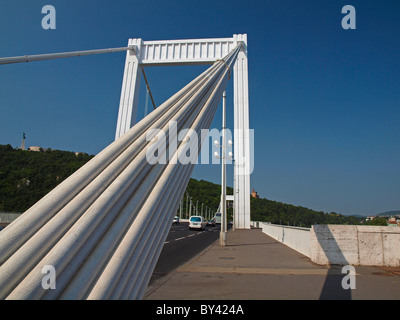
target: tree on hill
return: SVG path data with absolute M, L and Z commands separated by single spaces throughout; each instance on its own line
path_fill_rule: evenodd
M 385 218 L 381 217 L 375 217 L 374 219 L 367 221 L 366 220 L 366 225 L 379 226 L 387 226 L 387 220 Z
M 56 150 L 44 152 L 37 152 L 14 149 L 9 145 L 0 145 L 0 211 L 13 212 L 24 212 L 35 203 L 93 157 L 86 154 L 79 154 L 77 155 L 73 152 Z

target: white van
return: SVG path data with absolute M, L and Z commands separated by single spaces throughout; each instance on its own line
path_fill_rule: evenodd
M 189 220 L 189 230 L 196 229 L 204 230 L 206 228 L 206 224 L 204 218 L 201 216 L 191 216 Z

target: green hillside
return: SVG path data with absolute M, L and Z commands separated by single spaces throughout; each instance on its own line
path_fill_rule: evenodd
M 220 202 L 221 196 L 221 185 L 212 183 L 204 180 L 198 180 L 191 178 L 189 181 L 184 197 L 183 207 L 185 212 L 186 208 L 186 193 L 191 197 L 195 206 L 198 201 L 198 209 L 201 214 L 201 204 L 203 203 L 204 209 L 204 213 L 206 207 L 210 208 L 214 211 L 218 210 Z M 227 206 L 228 219 L 231 220 L 232 216 L 233 210 L 229 202 Z M 233 190 L 231 187 L 227 187 L 227 195 L 233 194 Z
M 7 212 L 24 212 L 46 194 L 92 158 L 94 155 L 80 154 L 76 155 L 74 152 L 54 150 L 49 150 L 42 152 L 23 151 L 18 149 L 14 149 L 9 145 L 0 145 L 0 211 Z M 276 224 L 292 225 L 309 227 L 313 224 L 358 224 L 363 221 L 364 217 L 345 216 L 335 213 L 326 213 L 298 206 L 291 205 L 262 198 L 251 198 L 251 221 L 266 221 Z M 186 193 L 191 197 L 194 205 L 198 204 L 198 211 L 203 203 L 204 213 L 206 206 L 214 211 L 218 209 L 222 186 L 203 180 L 190 179 L 184 197 L 183 212 L 186 208 Z M 233 208 L 228 205 L 228 220 L 232 219 Z M 233 194 L 232 188 L 228 187 L 227 194 Z
M 24 212 L 35 203 L 50 191 L 93 157 L 89 155 L 81 153 L 77 155 L 73 152 L 54 150 L 49 149 L 45 152 L 37 152 L 14 149 L 9 145 L 0 145 L 0 211 L 9 212 Z
M 345 216 L 334 212 L 326 213 L 302 207 L 270 200 L 263 198 L 250 198 L 251 210 L 251 221 L 261 221 L 270 222 L 274 224 L 279 224 L 295 226 L 310 227 L 314 224 L 348 224 L 355 225 L 365 221 L 365 217 Z M 190 179 L 187 189 L 195 204 L 198 199 L 200 203 L 204 202 L 204 204 L 213 208 L 218 208 L 221 192 L 221 185 L 202 180 Z M 228 208 L 228 219 L 230 220 L 233 212 L 233 208 Z M 227 194 L 233 194 L 233 188 L 227 188 Z M 185 201 L 184 206 L 185 209 Z
M 344 224 L 357 225 L 364 221 L 366 217 L 346 216 L 333 212 L 329 213 L 325 213 L 321 211 L 317 211 L 300 206 L 296 206 L 270 200 L 263 198 L 251 198 L 251 217 L 253 221 L 263 221 L 270 222 L 274 224 L 290 225 L 293 226 L 310 227 L 314 224 Z

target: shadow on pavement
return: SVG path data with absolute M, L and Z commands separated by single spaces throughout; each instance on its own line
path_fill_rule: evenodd
M 328 225 L 315 225 L 319 230 L 319 232 L 315 232 L 317 239 L 325 253 L 331 266 L 326 277 L 319 299 L 322 300 L 351 300 L 352 298 L 351 289 L 344 289 L 342 285 L 342 280 L 348 273 L 341 273 L 343 266 L 348 264 L 346 259 L 343 254 L 334 237 L 330 230 Z M 337 261 L 341 261 L 343 265 L 338 265 L 334 263 Z M 335 254 L 335 261 L 332 256 L 332 252 L 336 253 Z M 326 249 L 329 248 L 329 251 Z

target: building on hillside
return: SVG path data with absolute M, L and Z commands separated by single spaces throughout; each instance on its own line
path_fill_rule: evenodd
M 397 221 L 395 217 L 390 217 L 387 222 L 387 225 L 390 226 L 396 227 L 399 226 L 399 222 Z
M 28 151 L 29 149 L 29 151 L 40 152 L 42 151 L 42 148 L 39 146 L 30 146 L 32 147 L 29 147 Z
M 259 197 L 257 193 L 254 189 L 252 189 L 251 196 L 254 198 L 259 198 Z

